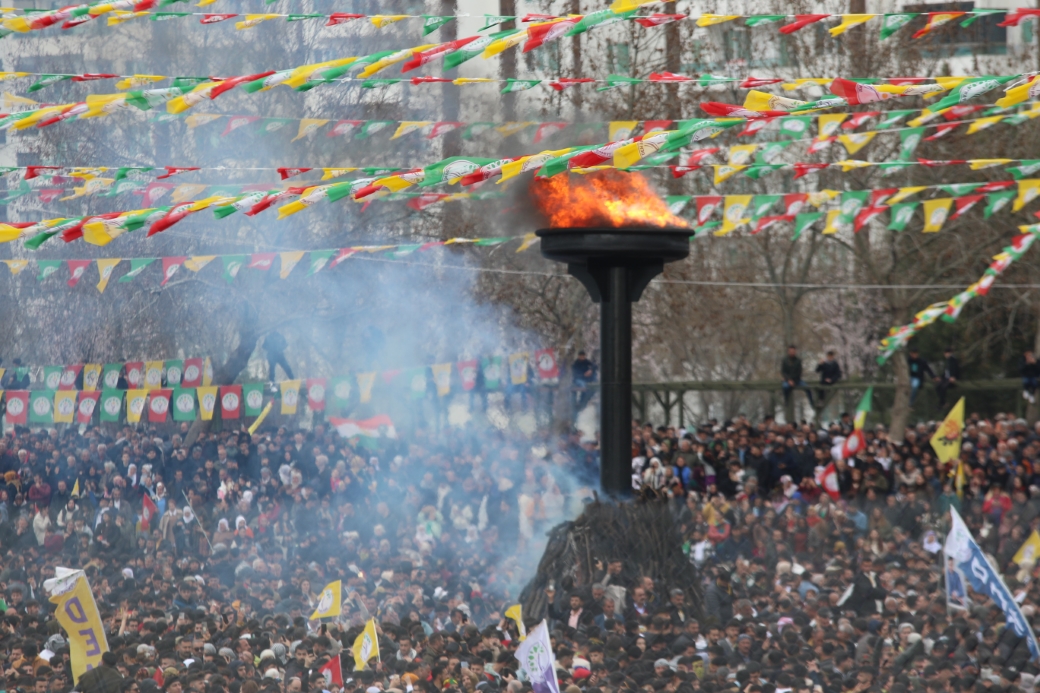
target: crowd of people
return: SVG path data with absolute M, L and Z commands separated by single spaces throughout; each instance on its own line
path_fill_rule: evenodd
M 73 688 L 69 644 L 42 586 L 58 565 L 85 570 L 106 629 L 109 653 L 76 687 L 85 693 L 312 693 L 340 690 L 321 670 L 339 656 L 347 693 L 526 693 L 534 685 L 517 661 L 518 623 L 505 615 L 536 566 L 546 530 L 581 511 L 597 461 L 597 447 L 573 435 L 530 437 L 491 431 L 459 430 L 387 440 L 367 448 L 320 424 L 307 431 L 281 427 L 204 433 L 189 443 L 187 424 L 174 430 L 141 427 L 10 431 L 0 439 L 0 566 L 2 691 L 65 693 Z M 824 429 L 736 419 L 679 430 L 634 422 L 633 481 L 641 495 L 671 510 L 677 541 L 700 577 L 696 589 L 656 581 L 634 555 L 593 556 L 599 572 L 578 582 L 572 574 L 552 583 L 547 613 L 523 613 L 528 628 L 548 618 L 560 693 L 1029 693 L 1040 673 L 993 603 L 971 593 L 948 606 L 940 558 L 949 507 L 957 507 L 1033 623 L 1040 598 L 1031 560 L 1016 564 L 1013 556 L 1040 521 L 1040 429 L 1009 417 L 969 418 L 962 453 L 967 482 L 959 495 L 927 444 L 934 427 L 919 425 L 896 440 L 880 427 L 867 429 L 867 445 L 856 458 L 835 461 L 839 489 L 833 498 L 815 480 L 853 423 L 845 416 Z M 369 618 L 378 623 L 379 656 L 358 672 L 350 648 Z M 309 620 L 325 584 L 342 581 L 342 616 L 324 621 Z

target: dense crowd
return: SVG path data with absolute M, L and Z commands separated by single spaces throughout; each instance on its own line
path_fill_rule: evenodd
M 581 511 L 597 461 L 596 448 L 573 434 L 536 440 L 494 432 L 417 433 L 367 448 L 319 424 L 312 431 L 276 429 L 206 433 L 185 445 L 188 430 L 101 429 L 11 432 L 0 440 L 0 523 L 3 691 L 64 693 L 72 688 L 69 648 L 41 586 L 57 565 L 85 569 L 108 634 L 109 654 L 78 686 L 87 693 L 309 693 L 338 689 L 319 671 L 330 658 L 340 657 L 347 692 L 523 693 L 531 688 L 514 657 L 519 626 L 504 614 L 534 571 L 546 529 Z M 682 547 L 700 577 L 700 597 L 641 573 L 638 556 L 594 556 L 599 571 L 581 584 L 562 579 L 551 592 L 548 614 L 525 613 L 528 627 L 549 617 L 561 693 L 789 693 L 1018 693 L 1032 690 L 1039 671 L 992 603 L 975 595 L 948 609 L 939 554 L 949 506 L 959 508 L 982 547 L 993 556 L 1031 622 L 1040 599 L 1030 562 L 1020 568 L 1011 558 L 1040 519 L 1040 429 L 1006 417 L 968 422 L 962 456 L 968 474 L 961 499 L 927 445 L 933 426 L 917 426 L 897 444 L 880 428 L 868 430 L 868 446 L 854 459 L 836 461 L 840 493 L 833 499 L 814 480 L 852 424 L 845 416 L 825 429 L 737 419 L 683 430 L 634 424 L 633 481 L 643 495 L 670 507 Z M 355 673 L 350 647 L 370 617 L 379 624 L 380 657 Z M 324 622 L 308 621 L 324 585 L 343 580 L 343 615 Z M 157 511 L 145 518 L 146 495 Z

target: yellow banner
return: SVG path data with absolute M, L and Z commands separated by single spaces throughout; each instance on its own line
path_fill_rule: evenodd
M 337 580 L 325 586 L 318 600 L 314 613 L 311 615 L 310 620 L 316 620 L 322 618 L 338 617 L 341 613 L 341 581 Z
M 357 636 L 353 645 L 352 650 L 355 661 L 355 671 L 360 671 L 364 669 L 368 661 L 373 657 L 379 657 L 378 633 L 377 633 L 374 619 L 370 619 L 367 623 L 362 633 Z
M 930 443 L 940 461 L 944 465 L 959 457 L 961 446 L 962 435 L 964 428 L 964 420 L 965 400 L 963 396 L 952 409 L 931 439 Z
M 529 356 L 528 352 L 520 352 L 522 353 L 510 354 L 509 359 L 510 377 L 512 385 L 519 385 L 527 383 L 528 379 L 528 370 Z
M 435 364 L 431 366 L 434 382 L 436 386 L 438 395 L 442 397 L 450 394 L 450 390 L 452 367 L 450 362 L 445 364 Z
M 218 387 L 214 386 L 207 387 L 200 387 L 196 388 L 202 420 L 212 420 L 217 398 Z
M 1040 179 L 1027 179 L 1018 181 L 1018 195 L 1014 201 L 1012 211 L 1016 213 L 1028 204 L 1040 194 Z
M 286 415 L 296 415 L 298 403 L 301 380 L 289 380 L 280 382 L 281 398 L 281 414 Z
M 108 644 L 98 610 L 86 577 L 81 571 L 75 575 L 59 581 L 56 591 L 60 593 L 50 596 L 50 601 L 56 605 L 55 616 L 66 633 L 70 650 L 71 665 L 74 681 L 78 682 L 83 673 L 100 665 L 102 654 L 108 651 Z
M 141 415 L 144 409 L 148 391 L 144 389 L 138 389 L 134 390 L 127 390 L 126 395 L 126 403 L 127 423 L 137 423 L 141 420 Z
M 359 390 L 360 403 L 366 403 L 371 401 L 372 390 L 376 379 L 376 373 L 358 373 L 357 378 Z
M 163 361 L 150 361 L 145 364 L 144 383 L 145 389 L 157 389 L 161 387 L 162 381 L 162 377 Z
M 610 121 L 608 128 L 608 140 L 612 142 L 630 138 L 634 130 L 638 125 L 640 121 Z
M 77 406 L 76 405 L 77 391 L 72 390 L 66 391 L 59 390 L 55 392 L 54 400 L 53 419 L 55 423 L 72 423 L 74 418 Z
M 953 202 L 953 198 L 941 198 L 923 201 L 923 206 L 925 222 L 922 232 L 927 233 L 939 232 L 947 219 Z

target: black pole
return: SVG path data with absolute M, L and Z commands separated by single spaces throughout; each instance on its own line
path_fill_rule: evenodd
M 631 493 L 631 459 L 632 437 L 631 433 L 632 399 L 631 385 L 632 381 L 632 309 L 630 299 L 630 272 L 626 266 L 609 267 L 609 294 L 603 297 L 601 305 L 601 391 L 600 414 L 601 486 L 606 495 L 623 496 Z

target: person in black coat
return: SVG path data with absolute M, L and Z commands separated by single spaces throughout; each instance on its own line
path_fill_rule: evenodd
M 940 409 L 945 407 L 947 394 L 949 388 L 956 385 L 961 376 L 959 361 L 956 357 L 952 346 L 948 346 L 944 351 L 944 361 L 942 373 L 936 379 L 936 390 L 938 397 Z
M 840 381 L 842 377 L 842 371 L 840 365 L 837 361 L 835 351 L 831 350 L 826 352 L 826 358 L 817 365 L 815 371 L 820 374 L 820 385 L 833 385 Z M 822 405 L 827 395 L 827 391 L 822 389 L 817 393 Z
M 102 665 L 82 673 L 74 690 L 83 693 L 121 693 L 123 682 L 123 678 L 116 668 L 118 659 L 114 652 L 104 652 L 102 656 Z
M 708 615 L 716 617 L 720 625 L 725 625 L 732 619 L 734 598 L 729 575 L 725 570 L 720 569 L 715 582 L 708 589 L 705 594 L 705 609 Z
M 1040 378 L 1040 362 L 1038 362 L 1032 350 L 1027 350 L 1024 354 L 1023 362 L 1021 368 L 1021 376 L 1023 380 L 1023 397 L 1031 403 L 1035 403 L 1036 399 L 1036 392 Z
M 913 405 L 926 377 L 934 378 L 936 375 L 926 360 L 920 356 L 918 350 L 914 347 L 910 347 L 909 352 L 908 364 L 911 384 L 910 402 L 911 406 Z
M 265 336 L 264 341 L 264 349 L 266 353 L 269 367 L 268 377 L 272 383 L 275 381 L 275 369 L 280 364 L 288 379 L 294 379 L 293 372 L 285 357 L 284 352 L 287 347 L 286 339 L 277 331 L 272 331 Z
M 854 610 L 859 616 L 866 617 L 880 613 L 882 609 L 882 604 L 887 595 L 887 591 L 882 587 L 879 576 L 874 571 L 873 561 L 868 557 L 864 557 L 860 564 L 860 569 L 853 581 L 850 592 L 838 604 L 844 610 Z

